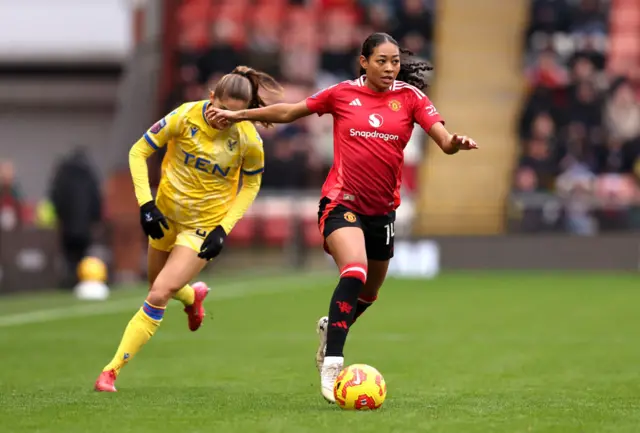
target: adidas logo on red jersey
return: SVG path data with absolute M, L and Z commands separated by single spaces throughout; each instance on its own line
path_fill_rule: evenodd
M 359 99 L 357 98 L 355 99 L 348 104 L 351 106 L 362 106 L 362 105 Z

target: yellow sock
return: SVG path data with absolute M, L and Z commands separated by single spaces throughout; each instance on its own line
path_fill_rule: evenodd
M 129 362 L 142 347 L 154 335 L 162 320 L 165 309 L 165 307 L 157 307 L 145 301 L 142 308 L 135 314 L 128 324 L 125 330 L 120 344 L 113 359 L 102 371 L 115 370 L 117 375 L 121 368 Z
M 189 306 L 193 304 L 195 300 L 195 291 L 190 285 L 186 285 L 173 295 L 173 299 L 178 300 L 184 304 L 185 306 Z

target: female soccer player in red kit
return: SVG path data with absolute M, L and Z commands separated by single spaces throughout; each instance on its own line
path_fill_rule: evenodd
M 403 151 L 412 134 L 414 123 L 418 123 L 446 154 L 453 154 L 461 150 L 477 149 L 473 139 L 448 132 L 440 115 L 422 90 L 426 88 L 423 72 L 431 69 L 427 63 L 414 58 L 410 52 L 400 49 L 397 42 L 387 33 L 373 33 L 363 43 L 360 59 L 361 77 L 354 81 L 346 81 L 325 89 L 297 104 L 277 104 L 266 107 L 232 112 L 210 107 L 206 117 L 211 121 L 236 122 L 246 120 L 279 123 L 288 123 L 313 113 L 333 115 L 334 121 L 334 160 L 332 168 L 323 186 L 319 209 L 319 228 L 325 239 L 325 249 L 334 259 L 339 269 L 340 279 L 331 299 L 328 317 L 321 318 L 317 324 L 321 343 L 315 360 L 320 373 L 322 394 L 327 401 L 336 402 L 333 391 L 335 380 L 344 365 L 343 349 L 350 326 L 375 300 L 386 276 L 390 260 L 393 256 L 395 209 L 399 206 Z

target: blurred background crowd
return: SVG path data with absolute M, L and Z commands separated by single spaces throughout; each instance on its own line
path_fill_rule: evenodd
M 297 102 L 325 87 L 356 76 L 359 70 L 358 59 L 361 43 L 373 31 L 389 32 L 405 47 L 426 58 L 431 57 L 434 17 L 434 0 L 396 0 L 388 1 L 366 0 L 324 0 L 317 2 L 301 0 L 239 0 L 231 2 L 204 0 L 184 1 L 178 12 L 179 34 L 178 70 L 176 84 L 166 104 L 167 111 L 185 101 L 202 99 L 220 78 L 238 65 L 245 64 L 270 74 L 284 84 L 286 101 Z M 266 165 L 270 167 L 265 172 L 263 183 L 265 189 L 302 189 L 319 187 L 330 167 L 333 153 L 332 134 L 332 119 L 313 116 L 295 124 L 261 131 L 265 144 Z M 408 162 L 410 166 L 415 166 L 418 160 L 415 147 L 419 151 L 418 140 L 414 140 Z
M 555 232 L 589 236 L 608 231 L 630 230 L 640 225 L 640 4 L 637 0 L 528 0 L 528 11 L 522 33 L 519 78 L 522 82 L 520 112 L 509 127 L 520 144 L 514 160 L 508 162 L 511 191 L 499 200 L 507 212 L 492 211 L 507 223 L 491 232 Z M 167 0 L 172 6 L 168 27 L 176 36 L 171 49 L 164 47 L 163 92 L 152 113 L 155 119 L 186 101 L 203 99 L 221 76 L 242 63 L 270 73 L 285 86 L 284 101 L 299 101 L 323 87 L 357 76 L 360 44 L 371 31 L 386 31 L 417 55 L 434 61 L 436 75 L 430 78 L 438 85 L 438 60 L 456 53 L 437 51 L 442 44 L 435 31 L 439 11 L 438 0 Z M 125 264 L 138 263 L 137 254 L 145 244 L 137 223 L 137 209 L 129 194 L 130 181 L 126 166 L 128 143 L 117 143 L 118 148 L 68 146 L 67 154 L 56 153 L 45 185 L 34 186 L 33 172 L 25 173 L 27 156 L 16 164 L 5 156 L 13 155 L 8 149 L 0 166 L 0 227 L 6 232 L 29 226 L 56 227 L 67 268 L 67 280 L 72 281 L 75 266 L 95 241 L 95 226 L 103 221 L 118 229 L 101 235 L 115 244 L 109 250 Z M 315 224 L 318 191 L 332 162 L 332 118 L 312 116 L 294 124 L 260 131 L 264 139 L 266 166 L 261 197 L 252 212 L 259 217 L 286 218 L 304 208 L 303 238 L 315 247 L 321 243 Z M 421 168 L 429 144 L 418 127 L 406 149 L 399 233 L 415 219 L 414 200 L 421 188 Z M 297 229 L 281 223 L 262 224 L 248 217 L 234 230 L 233 237 L 249 245 L 259 227 L 261 237 L 276 245 L 285 245 Z M 151 162 L 151 181 L 157 184 L 162 153 Z M 482 143 L 491 163 L 497 143 Z M 446 117 L 467 109 L 459 98 Z M 111 168 L 110 160 L 119 160 L 119 178 Z M 290 197 L 288 206 L 274 201 L 278 195 Z M 291 202 L 292 193 L 303 194 L 306 200 Z M 28 179 L 31 191 L 43 191 L 29 194 L 20 184 Z M 454 127 L 465 129 L 463 117 Z M 96 121 L 103 128 L 111 128 L 102 121 Z M 145 128 L 135 127 L 138 137 Z M 131 241 L 140 238 L 134 249 Z
M 590 235 L 602 230 L 624 230 L 640 225 L 640 216 L 636 208 L 640 192 L 638 185 L 640 173 L 640 65 L 637 60 L 640 53 L 640 2 L 616 0 L 614 15 L 610 0 L 532 0 L 524 44 L 523 59 L 527 90 L 517 127 L 522 152 L 514 179 L 514 208 L 524 215 L 520 228 L 526 231 L 559 230 L 581 235 Z

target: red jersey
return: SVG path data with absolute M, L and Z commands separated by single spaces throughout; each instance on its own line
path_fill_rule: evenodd
M 427 133 L 436 122 L 445 123 L 427 96 L 417 88 L 401 81 L 395 81 L 388 91 L 377 92 L 366 87 L 363 76 L 354 81 L 346 81 L 320 91 L 306 100 L 308 108 L 319 115 L 327 113 L 333 115 L 334 155 L 333 165 L 322 189 L 322 195 L 363 215 L 383 215 L 395 210 L 400 204 L 401 173 L 404 160 L 403 152 L 412 134 L 414 123 L 418 123 Z

